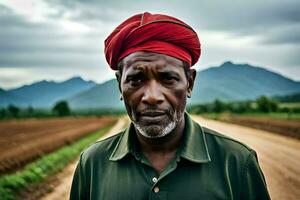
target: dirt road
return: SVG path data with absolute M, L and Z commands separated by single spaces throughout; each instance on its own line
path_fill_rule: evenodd
M 260 164 L 264 172 L 272 200 L 294 200 L 299 199 L 300 195 L 300 141 L 275 134 L 269 132 L 242 126 L 209 120 L 194 116 L 193 118 L 202 125 L 223 133 L 240 141 L 246 144 L 257 151 Z M 62 180 L 61 184 L 51 193 L 42 200 L 57 200 L 55 199 L 67 200 L 68 198 L 70 185 L 75 164 L 68 166 L 65 172 L 61 174 Z M 117 133 L 114 130 L 105 136 L 107 137 L 112 133 Z M 120 121 L 117 130 L 121 127 L 120 123 L 125 123 Z

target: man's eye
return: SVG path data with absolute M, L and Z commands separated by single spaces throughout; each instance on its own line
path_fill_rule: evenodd
M 163 80 L 169 83 L 177 82 L 179 79 L 177 77 L 173 76 L 165 76 L 164 75 Z
M 167 80 L 176 80 L 176 78 L 171 76 L 168 76 L 164 78 Z
M 132 77 L 129 77 L 127 81 L 129 83 L 134 86 L 136 86 L 140 84 L 144 81 L 144 78 L 140 76 L 136 76 Z
M 130 82 L 142 82 L 142 79 L 140 78 L 134 78 L 130 80 L 132 81 Z

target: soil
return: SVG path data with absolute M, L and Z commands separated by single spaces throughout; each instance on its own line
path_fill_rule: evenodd
M 300 139 L 300 121 L 298 120 L 294 120 L 278 119 L 266 117 L 241 116 L 229 115 L 221 115 L 219 119 L 218 120 L 222 121 L 251 127 L 260 129 L 287 136 L 292 137 L 298 139 Z
M 28 163 L 36 159 L 61 147 L 71 143 L 109 124 L 114 122 L 117 118 L 109 117 L 103 117 L 99 118 L 95 117 L 89 118 L 70 118 L 48 119 L 38 119 L 7 121 L 0 122 L 0 175 L 15 171 L 21 168 Z

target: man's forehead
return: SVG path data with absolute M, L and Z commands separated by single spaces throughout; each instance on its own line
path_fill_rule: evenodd
M 176 58 L 163 54 L 154 53 L 150 52 L 135 52 L 125 57 L 122 62 L 123 62 L 123 67 L 127 69 L 134 70 L 142 70 L 149 67 L 154 67 L 159 70 L 162 71 L 170 71 L 175 70 L 176 72 L 176 68 L 183 68 L 183 61 L 180 60 Z

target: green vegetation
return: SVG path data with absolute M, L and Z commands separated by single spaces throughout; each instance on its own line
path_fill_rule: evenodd
M 273 98 L 281 102 L 300 102 L 300 93 L 294 93 L 294 94 L 283 96 L 276 96 Z
M 55 117 L 74 116 L 96 116 L 101 117 L 99 116 L 117 115 L 121 115 L 125 114 L 125 110 L 123 109 L 89 109 L 71 110 L 68 105 L 69 104 L 66 104 L 62 106 L 55 106 L 51 109 L 48 109 L 34 108 L 30 106 L 26 108 L 23 108 L 12 105 L 10 105 L 6 108 L 0 108 L 0 120 L 18 119 L 37 118 L 51 118 Z
M 261 97 L 256 100 L 257 110 L 264 113 L 276 112 L 278 110 L 279 106 L 278 102 L 265 96 L 263 96 Z
M 277 100 L 263 96 L 253 101 L 248 101 L 232 102 L 226 103 L 219 100 L 218 99 L 211 103 L 203 104 L 199 105 L 195 105 L 188 107 L 188 111 L 193 114 L 200 114 L 209 118 L 216 119 L 220 116 L 221 113 L 244 115 L 259 117 L 266 117 L 282 119 L 295 120 L 300 120 L 300 103 L 292 103 L 278 102 Z
M 71 111 L 67 102 L 68 101 L 60 101 L 56 103 L 53 108 L 52 111 L 58 115 L 58 116 L 63 117 L 61 116 L 66 116 L 70 115 Z
M 226 113 L 205 113 L 201 114 L 201 116 L 211 119 L 218 120 L 222 119 L 224 115 L 235 116 L 246 116 L 258 118 L 270 118 L 274 119 L 291 120 L 300 120 L 300 113 L 238 113 L 240 114 L 232 113 L 228 113 L 224 112 Z
M 286 103 L 281 103 L 280 102 L 279 107 L 283 109 L 285 108 L 289 108 L 293 109 L 300 108 L 300 102 L 290 102 L 292 103 L 284 102 Z
M 1 108 L 0 111 L 0 120 L 18 119 L 31 118 L 47 118 L 57 116 L 52 113 L 51 110 L 43 109 L 34 109 L 34 108 L 30 106 L 28 108 L 24 108 L 16 107 L 20 110 L 19 111 L 17 115 L 14 115 L 9 108 L 11 106 L 17 107 L 16 106 L 12 105 L 10 105 L 6 108 Z
M 270 112 L 272 113 L 246 113 L 241 116 L 250 116 L 260 118 L 266 117 L 278 119 L 295 120 L 300 120 L 300 113 L 288 113 L 276 112 L 278 113 L 274 112 Z
M 81 152 L 84 149 L 93 142 L 97 140 L 101 136 L 109 130 L 113 126 L 112 124 L 107 126 L 99 131 L 88 136 L 68 146 L 62 148 L 41 158 L 34 162 L 28 165 L 22 170 L 10 175 L 5 175 L 0 177 L 0 196 L 2 200 L 14 200 L 18 192 L 25 189 L 31 185 L 37 184 L 43 181 L 48 177 L 56 173 L 64 168 L 70 161 L 75 159 Z
M 21 110 L 17 107 L 13 105 L 9 105 L 7 109 L 9 112 L 9 114 L 10 112 L 13 117 L 18 117 L 18 115 L 20 111 Z

